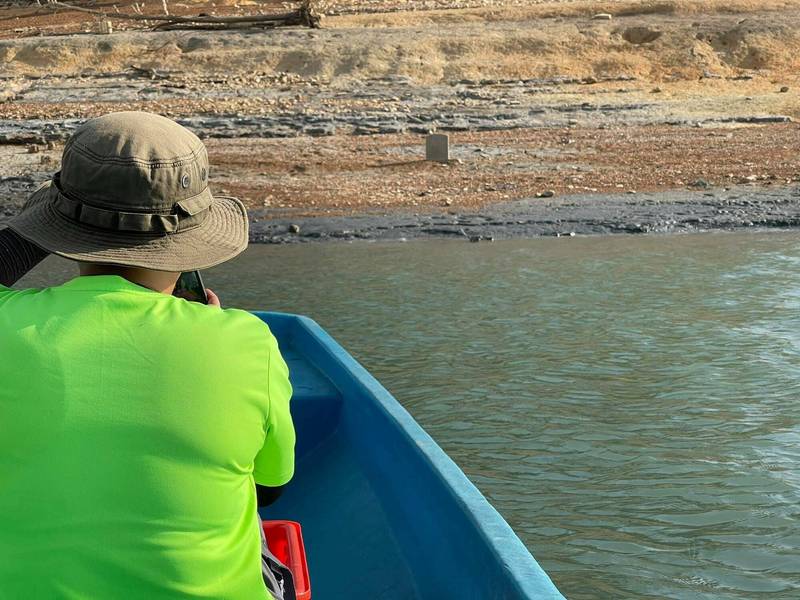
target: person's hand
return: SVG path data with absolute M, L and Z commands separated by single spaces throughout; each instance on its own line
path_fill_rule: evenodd
M 206 288 L 206 293 L 208 300 L 208 305 L 218 307 L 216 308 L 221 308 L 220 298 L 210 289 Z

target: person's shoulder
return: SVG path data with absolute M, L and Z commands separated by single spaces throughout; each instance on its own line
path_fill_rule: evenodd
M 229 308 L 225 308 L 217 311 L 222 313 L 224 319 L 237 326 L 256 335 L 263 336 L 271 336 L 271 332 L 267 324 L 261 319 L 252 313 L 243 309 Z
M 248 311 L 240 309 L 228 308 L 221 311 L 226 314 L 226 318 L 234 320 L 245 334 L 255 336 L 257 342 L 266 346 L 270 349 L 277 349 L 277 341 L 270 328 L 266 322 L 254 314 Z
M 191 317 L 195 326 L 207 330 L 214 330 L 220 338 L 234 344 L 270 344 L 274 342 L 274 338 L 267 324 L 257 316 L 245 310 L 233 308 L 227 308 L 221 309 L 187 301 L 178 300 L 191 311 Z
M 219 308 L 191 302 L 190 303 L 200 317 L 207 320 L 221 323 L 231 326 L 237 326 L 250 329 L 261 332 L 263 335 L 265 328 L 268 332 L 267 324 L 255 315 L 245 310 L 236 308 Z
M 20 298 L 26 296 L 30 296 L 41 292 L 42 290 L 34 288 L 22 289 L 14 289 L 1 285 L 0 286 L 0 303 L 13 299 Z

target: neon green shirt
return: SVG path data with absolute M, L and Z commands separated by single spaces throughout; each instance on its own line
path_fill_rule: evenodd
M 252 600 L 270 597 L 262 581 L 254 482 L 274 486 L 285 484 L 294 472 L 294 431 L 289 411 L 290 386 L 287 367 L 267 326 L 252 314 L 238 310 L 221 310 L 157 293 L 115 276 L 84 276 L 52 289 L 14 291 L 0 286 L 0 599 L 159 599 L 194 598 Z

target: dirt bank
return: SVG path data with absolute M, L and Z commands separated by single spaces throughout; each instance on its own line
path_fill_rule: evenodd
M 286 216 L 310 216 L 398 210 L 435 212 L 448 210 L 477 211 L 488 205 L 532 197 L 549 191 L 558 197 L 578 194 L 639 193 L 679 189 L 714 190 L 743 184 L 767 187 L 793 184 L 800 180 L 800 126 L 794 124 L 749 125 L 733 123 L 714 127 L 658 126 L 622 126 L 603 128 L 564 127 L 452 133 L 452 162 L 446 165 L 424 161 L 423 135 L 342 135 L 316 138 L 298 137 L 283 139 L 240 138 L 206 139 L 212 164 L 211 183 L 216 190 L 242 198 L 249 209 L 269 209 Z M 26 177 L 32 182 L 44 181 L 58 165 L 61 144 L 46 146 L 0 145 L 0 177 L 10 178 Z M 6 201 L 20 203 L 26 190 L 3 190 Z
M 212 164 L 211 180 L 214 190 L 243 198 L 251 213 L 253 241 L 279 242 L 361 238 L 391 239 L 442 236 L 494 238 L 577 233 L 631 233 L 763 227 L 791 227 L 800 222 L 798 125 L 733 125 L 712 128 L 649 126 L 606 129 L 554 128 L 455 134 L 453 162 L 445 165 L 423 161 L 421 135 L 330 136 L 309 144 L 308 138 L 274 139 L 243 138 L 207 140 Z M 60 144 L 45 146 L 0 145 L 0 194 L 5 200 L 6 216 L 13 215 L 35 185 L 47 179 L 58 166 Z M 290 233 L 297 224 L 302 235 Z
M 86 70 L 104 73 L 122 70 L 131 64 L 173 72 L 245 74 L 253 71 L 286 72 L 319 79 L 330 85 L 349 88 L 354 80 L 400 75 L 425 84 L 463 79 L 522 79 L 552 77 L 633 77 L 655 82 L 696 79 L 708 73 L 723 77 L 754 71 L 775 81 L 796 81 L 800 59 L 796 49 L 800 46 L 800 8 L 794 2 L 723 2 L 699 0 L 695 2 L 551 2 L 525 6 L 491 6 L 478 9 L 397 11 L 373 14 L 352 14 L 327 18 L 321 30 L 282 30 L 204 35 L 197 32 L 161 32 L 123 31 L 109 34 L 0 39 L 0 63 L 6 73 L 19 75 L 72 74 Z M 49 30 L 47 20 L 63 20 L 69 13 L 0 20 L 0 35 L 12 36 Z M 200 3 L 194 10 L 230 13 L 232 6 L 210 7 Z M 98 19 L 82 16 L 79 26 L 92 31 Z M 354 4 L 332 3 L 331 11 L 355 11 Z M 613 20 L 594 20 L 591 16 L 606 11 Z M 425 3 L 400 3 L 413 8 Z
M 790 190 L 800 176 L 798 127 L 793 121 L 800 117 L 800 7 L 789 1 L 523 2 L 484 0 L 480 2 L 376 0 L 372 2 L 329 2 L 323 28 L 235 32 L 178 32 L 118 31 L 131 24 L 115 23 L 112 35 L 60 35 L 24 37 L 38 31 L 60 34 L 94 28 L 96 18 L 80 13 L 47 13 L 45 9 L 15 9 L 0 19 L 0 145 L 0 186 L 7 212 L 14 211 L 32 186 L 55 170 L 62 141 L 83 119 L 116 109 L 150 110 L 176 118 L 206 140 L 213 161 L 212 184 L 220 191 L 241 196 L 253 213 L 255 238 L 265 239 L 264 219 L 275 219 L 281 228 L 298 219 L 348 217 L 475 215 L 517 201 L 530 212 L 549 196 L 559 199 L 588 194 L 611 211 L 608 194 L 624 194 L 626 207 L 645 203 L 644 194 L 692 190 L 683 205 L 740 185 Z M 422 161 L 422 136 L 433 129 L 451 133 L 454 159 L 448 166 Z M 176 12 L 230 14 L 279 8 L 279 4 L 187 3 L 175 3 Z M 639 231 L 637 211 L 620 210 L 621 221 L 608 231 Z M 779 215 L 743 214 L 740 224 L 787 224 Z M 533 234 L 536 227 L 507 228 Z

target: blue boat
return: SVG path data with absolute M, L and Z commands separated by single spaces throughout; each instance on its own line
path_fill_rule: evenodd
M 262 512 L 262 518 L 298 520 L 302 526 L 314 600 L 444 599 L 473 600 L 559 599 L 564 598 L 506 522 L 448 456 L 384 388 L 315 322 L 302 316 L 256 312 L 273 330 L 288 364 L 294 389 L 292 409 L 297 434 L 296 475 L 280 499 Z

